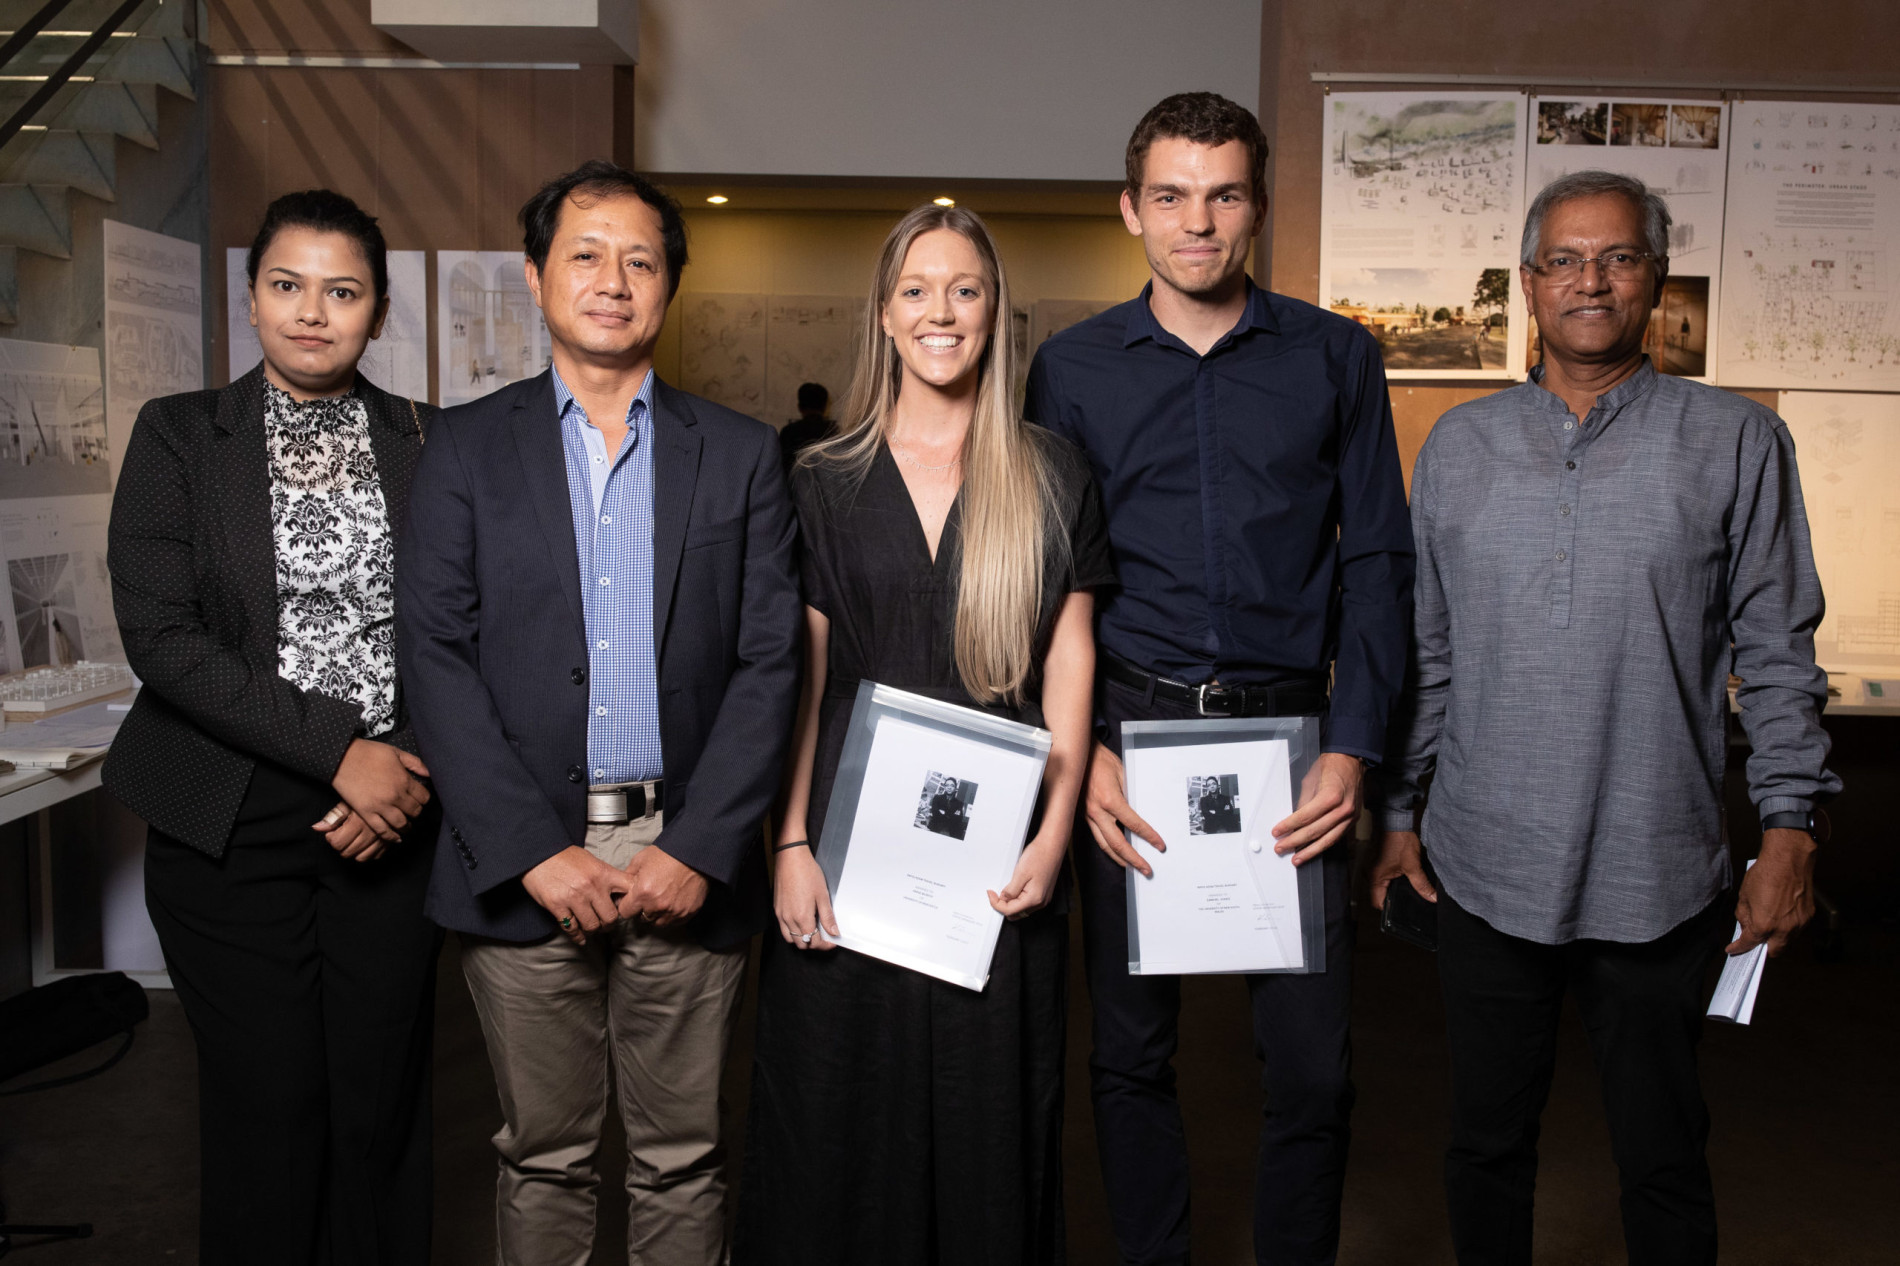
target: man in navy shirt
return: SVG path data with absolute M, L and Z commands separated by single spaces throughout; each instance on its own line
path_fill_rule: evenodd
M 1153 278 L 1139 297 L 1052 337 L 1038 352 L 1029 380 L 1028 415 L 1083 447 L 1101 484 L 1121 586 L 1100 607 L 1098 731 L 1083 813 L 1099 850 L 1077 850 L 1093 1016 L 1092 1091 L 1105 1184 L 1124 1261 L 1138 1264 L 1187 1262 L 1189 1174 L 1172 1066 L 1180 999 L 1178 978 L 1128 975 L 1125 866 L 1152 874 L 1123 829 L 1162 849 L 1166 844 L 1127 804 L 1119 752 L 1121 722 L 1201 716 L 1323 715 L 1323 752 L 1303 785 L 1297 810 L 1275 828 L 1277 852 L 1323 867 L 1327 917 L 1324 973 L 1247 977 L 1267 1099 L 1256 1181 L 1255 1248 L 1260 1263 L 1332 1262 L 1336 1252 L 1350 1104 L 1348 850 L 1336 848 L 1358 816 L 1363 765 L 1378 760 L 1407 660 L 1414 558 L 1383 368 L 1375 339 L 1354 322 L 1253 286 L 1245 270 L 1250 247 L 1265 223 L 1265 138 L 1249 110 L 1211 93 L 1168 97 L 1140 121 L 1128 146 L 1123 220 L 1143 242 Z

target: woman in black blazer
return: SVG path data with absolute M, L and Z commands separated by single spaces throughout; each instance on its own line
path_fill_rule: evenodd
M 201 1260 L 207 1263 L 426 1263 L 429 1253 L 431 1182 L 429 1069 L 437 930 L 422 916 L 434 816 L 396 680 L 392 558 L 432 407 L 385 393 L 357 374 L 357 363 L 388 312 L 385 243 L 375 221 L 344 196 L 321 190 L 290 194 L 272 203 L 248 256 L 252 312 L 264 363 L 225 388 L 152 400 L 141 412 L 125 453 L 110 524 L 109 561 L 117 616 L 129 662 L 144 684 L 103 768 L 106 786 L 149 824 L 147 903 L 199 1050 L 202 1173 Z

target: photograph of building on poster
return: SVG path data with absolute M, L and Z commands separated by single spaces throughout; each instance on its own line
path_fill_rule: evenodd
M 1322 240 L 1322 304 L 1375 333 L 1390 373 L 1417 376 L 1507 376 L 1512 362 L 1513 279 L 1521 230 L 1525 97 L 1490 94 L 1338 93 L 1329 100 Z M 1581 113 L 1576 118 L 1550 117 L 1539 121 L 1555 135 L 1602 126 Z
M 1507 315 L 1510 295 L 1508 270 L 1501 268 L 1463 269 L 1364 268 L 1335 273 L 1331 310 L 1371 329 L 1378 338 L 1387 369 L 1452 369 L 1497 370 L 1507 366 Z
M 550 363 L 551 347 L 544 320 L 527 286 L 520 251 L 441 251 L 437 253 L 438 315 L 438 402 L 445 407 L 475 400 L 505 385 L 539 374 Z
M 106 420 L 98 352 L 93 348 L 0 339 L 0 498 L 30 495 L 106 494 L 111 489 Z

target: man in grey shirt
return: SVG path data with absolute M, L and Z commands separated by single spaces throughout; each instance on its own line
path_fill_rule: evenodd
M 1656 373 L 1641 345 L 1667 271 L 1668 212 L 1661 198 L 1630 177 L 1589 170 L 1554 181 L 1532 202 L 1523 237 L 1521 276 L 1543 339 L 1544 360 L 1529 382 L 1450 411 L 1436 425 L 1416 464 L 1410 502 L 1418 561 L 1414 676 L 1381 792 L 1384 834 L 1372 881 L 1375 906 L 1399 877 L 1437 905 L 1440 968 L 1453 1070 L 1454 1124 L 1445 1170 L 1454 1244 L 1460 1263 L 1529 1263 L 1538 1120 L 1550 1087 L 1561 998 L 1574 991 L 1599 1067 L 1620 1182 L 1630 1263 L 1714 1263 L 1717 1230 L 1705 1150 L 1709 1122 L 1695 1067 L 1706 968 L 1727 931 L 1731 877 L 1721 811 L 1729 671 L 1753 749 L 1746 772 L 1766 833 L 1733 908 L 1744 929 L 1731 954 L 1765 941 L 1773 954 L 1812 915 L 1813 806 L 1841 785 L 1825 767 L 1829 742 L 1818 721 L 1826 690 L 1811 642 L 1823 608 L 1790 436 L 1775 413 L 1742 397 Z M 1414 816 L 1432 777 L 1421 843 Z

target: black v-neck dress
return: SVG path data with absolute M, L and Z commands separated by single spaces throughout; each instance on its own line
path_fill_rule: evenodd
M 1003 925 L 987 986 L 979 993 L 847 950 L 796 952 L 769 930 L 762 956 L 755 1060 L 734 1266 L 977 1266 L 1059 1262 L 1064 1258 L 1060 1150 L 1067 940 L 1065 894 L 1038 914 Z M 861 485 L 833 467 L 800 467 L 793 474 L 806 601 L 829 619 L 828 677 L 821 710 L 808 831 L 818 841 L 859 681 L 868 680 L 973 708 L 955 667 L 953 641 L 960 548 L 960 496 L 947 516 L 934 564 L 908 490 L 888 448 L 882 446 Z M 1036 636 L 1044 653 L 1067 594 L 1114 583 L 1100 495 L 1081 453 L 1065 441 L 1036 428 L 1056 476 L 1063 539 L 1052 542 Z M 985 709 L 1024 723 L 1042 724 L 1037 680 L 1024 707 Z

